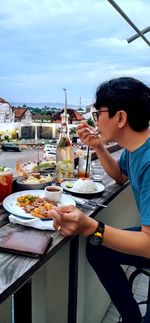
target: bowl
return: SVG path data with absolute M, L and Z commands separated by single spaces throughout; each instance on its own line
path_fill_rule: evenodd
M 25 182 L 25 177 L 22 176 L 18 178 L 17 179 L 16 181 L 18 189 L 22 191 L 23 190 L 39 190 L 43 189 L 47 186 L 50 186 L 52 183 L 53 178 L 51 178 L 51 180 L 46 182 L 38 183 L 25 183 L 24 180 Z
M 45 197 L 49 200 L 56 202 L 59 202 L 62 196 L 63 192 L 63 188 L 59 186 L 46 186 L 44 190 L 45 190 Z

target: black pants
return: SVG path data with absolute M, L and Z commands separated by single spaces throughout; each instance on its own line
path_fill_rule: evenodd
M 139 307 L 133 296 L 128 280 L 121 266 L 122 265 L 126 265 L 137 266 L 141 267 L 150 268 L 150 259 L 142 257 L 121 253 L 105 247 L 101 245 L 98 247 L 93 247 L 87 243 L 86 254 L 87 252 L 87 258 L 90 264 L 93 268 L 109 295 L 113 303 L 116 307 L 122 318 L 122 323 L 140 323 L 142 318 Z M 145 318 L 144 323 L 150 323 L 150 304 Z M 127 230 L 134 230 L 139 231 L 141 228 L 133 228 Z

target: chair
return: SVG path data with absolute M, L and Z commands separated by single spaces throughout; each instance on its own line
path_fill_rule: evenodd
M 137 267 L 131 274 L 129 277 L 129 283 L 131 287 L 132 290 L 133 288 L 133 284 L 134 280 L 139 274 L 143 274 L 147 276 L 148 278 L 149 276 L 148 289 L 147 298 L 143 301 L 138 302 L 139 305 L 146 304 L 146 311 L 149 303 L 150 305 L 150 268 L 141 268 Z
M 132 290 L 133 290 L 133 284 L 134 280 L 139 274 L 143 274 L 147 276 L 148 278 L 149 276 L 148 291 L 146 300 L 138 302 L 139 306 L 140 305 L 146 304 L 147 305 L 146 307 L 146 311 L 148 307 L 148 303 L 150 306 L 150 268 L 143 268 L 137 267 L 130 275 L 128 279 Z M 121 316 L 120 315 L 118 323 L 121 322 L 122 322 Z

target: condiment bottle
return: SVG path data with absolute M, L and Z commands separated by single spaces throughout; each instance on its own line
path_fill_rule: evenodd
M 61 183 L 63 180 L 74 177 L 73 176 L 74 170 L 74 152 L 71 140 L 70 141 L 68 126 L 68 117 L 66 109 L 62 115 L 61 113 L 61 127 L 60 134 L 56 150 L 56 179 L 58 183 Z

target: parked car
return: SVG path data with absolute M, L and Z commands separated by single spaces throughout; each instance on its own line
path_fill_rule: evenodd
M 55 138 L 51 139 L 49 141 L 50 144 L 56 144 L 57 143 L 57 139 Z
M 45 151 L 44 158 L 44 159 L 48 160 L 46 161 L 53 160 L 55 155 L 56 155 L 56 150 L 55 152 L 53 151 L 47 151 L 46 153 Z
M 4 151 L 9 151 L 20 152 L 21 151 L 20 147 L 15 144 L 11 143 L 5 143 L 1 145 L 1 149 Z
M 53 149 L 53 145 L 49 144 L 45 144 L 44 147 L 44 152 L 45 152 L 51 149 L 52 147 Z
M 44 148 L 44 152 L 50 152 L 51 151 L 53 153 L 57 152 L 56 151 L 56 145 L 46 144 L 45 144 Z

